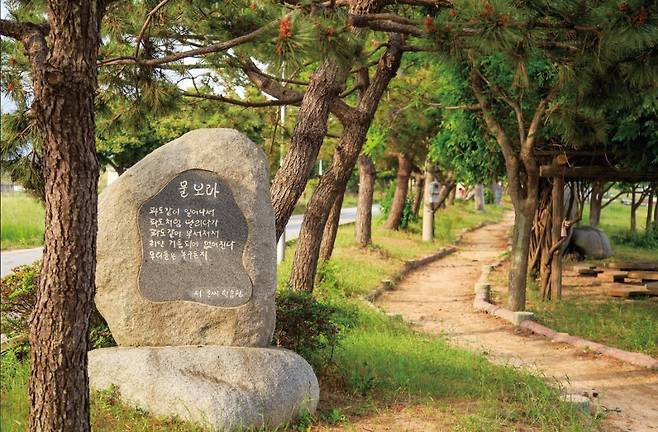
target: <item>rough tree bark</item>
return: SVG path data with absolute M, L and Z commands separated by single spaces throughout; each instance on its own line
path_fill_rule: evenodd
M 448 205 L 452 206 L 454 204 L 456 192 L 456 187 L 453 187 L 451 191 L 449 192 L 448 201 Z
M 595 227 L 599 224 L 602 205 L 603 196 L 605 191 L 605 186 L 604 182 L 600 181 L 594 181 L 592 184 L 592 189 L 590 199 L 590 204 L 589 225 Z
M 421 204 L 423 199 L 425 176 L 419 172 L 414 175 L 414 198 L 412 206 L 412 212 L 415 217 L 418 217 L 420 209 Z
M 632 190 L 631 212 L 630 225 L 630 232 L 636 232 L 637 228 L 637 210 L 642 204 L 646 198 L 649 192 L 650 188 L 644 188 L 637 195 L 638 189 L 637 185 L 633 185 Z
M 364 247 L 370 244 L 372 240 L 372 210 L 374 189 L 375 177 L 376 173 L 374 164 L 371 158 L 365 155 L 361 155 L 358 159 L 359 177 L 359 185 L 357 211 L 355 229 L 355 235 L 357 243 Z
M 392 33 L 389 40 L 389 45 L 379 61 L 375 77 L 360 93 L 359 99 L 349 118 L 343 124 L 343 135 L 335 153 L 331 167 L 321 179 L 307 207 L 301 229 L 289 283 L 293 289 L 303 291 L 312 291 L 318 261 L 321 238 L 330 208 L 334 201 L 336 195 L 348 181 L 359 155 L 379 102 L 390 81 L 395 75 L 399 67 L 402 54 L 402 36 Z
M 483 184 L 479 183 L 475 185 L 474 192 L 474 199 L 475 207 L 476 211 L 483 212 L 484 212 L 485 208 L 484 189 Z
M 320 258 L 323 260 L 329 260 L 333 252 L 336 236 L 340 221 L 340 216 L 345 190 L 344 188 L 342 192 L 338 192 L 330 211 L 324 230 L 320 250 Z
M 393 199 L 385 225 L 385 228 L 393 230 L 399 229 L 408 193 L 409 179 L 413 165 L 410 157 L 402 153 L 398 153 L 397 157 L 398 161 L 397 180 L 396 187 Z
M 296 204 L 304 190 L 312 171 L 325 135 L 327 131 L 327 122 L 331 104 L 342 89 L 344 72 L 332 60 L 328 60 L 313 73 L 308 87 L 304 95 L 291 140 L 290 147 L 280 168 L 277 172 L 271 187 L 271 194 L 275 217 L 277 241 L 283 232 Z
M 552 188 L 547 178 L 542 178 L 539 185 L 538 200 L 538 206 L 534 218 L 529 251 L 528 274 L 542 274 L 547 270 L 548 261 L 542 261 L 542 251 L 550 247 L 550 235 L 546 235 L 550 230 L 552 213 L 551 194 Z M 548 298 L 548 292 L 542 291 L 542 298 Z M 543 281 L 540 278 L 540 287 L 544 287 Z
M 564 218 L 564 177 L 555 177 L 553 183 L 551 200 L 552 202 L 551 248 L 549 252 L 552 256 L 550 257 L 551 261 L 551 268 L 550 287 L 551 299 L 556 302 L 561 300 L 562 288 L 562 248 L 558 246 L 562 237 L 562 225 Z
M 653 223 L 653 225 L 654 229 L 658 230 L 658 201 L 657 201 L 654 206 Z M 654 189 L 656 197 L 658 197 L 658 187 L 657 185 Z
M 646 219 L 645 230 L 647 233 L 651 231 L 652 227 L 652 220 L 654 201 L 654 195 L 655 189 L 651 189 L 648 196 L 648 205 Z
M 95 249 L 97 226 L 97 188 L 99 169 L 95 145 L 94 100 L 97 87 L 97 53 L 99 42 L 99 27 L 105 4 L 94 1 L 48 1 L 48 27 L 0 20 L 0 34 L 20 40 L 27 50 L 31 67 L 34 95 L 31 107 L 42 142 L 42 152 L 45 187 L 45 231 L 43 263 L 29 335 L 31 370 L 29 382 L 30 414 L 29 431 L 89 431 L 89 395 L 87 371 L 87 334 L 95 286 Z

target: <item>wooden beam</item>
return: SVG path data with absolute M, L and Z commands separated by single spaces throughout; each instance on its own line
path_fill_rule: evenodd
M 544 165 L 540 167 L 540 177 L 563 177 L 567 179 L 585 179 L 615 181 L 640 182 L 651 181 L 658 181 L 658 170 L 651 172 L 635 172 L 618 170 L 612 167 L 602 166 L 584 166 L 572 167 L 549 165 Z

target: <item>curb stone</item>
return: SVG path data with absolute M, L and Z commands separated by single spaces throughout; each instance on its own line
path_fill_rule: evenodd
M 658 360 L 648 355 L 640 353 L 627 351 L 611 347 L 576 336 L 558 332 L 534 321 L 532 312 L 514 312 L 491 303 L 481 294 L 483 285 L 488 285 L 488 279 L 491 272 L 504 261 L 500 259 L 488 266 L 483 266 L 482 273 L 475 287 L 477 293 L 473 302 L 474 309 L 502 318 L 519 327 L 525 328 L 536 334 L 548 338 L 553 342 L 565 343 L 580 348 L 587 349 L 599 354 L 614 358 L 623 362 L 650 369 L 658 369 Z M 487 291 L 486 296 L 490 296 Z

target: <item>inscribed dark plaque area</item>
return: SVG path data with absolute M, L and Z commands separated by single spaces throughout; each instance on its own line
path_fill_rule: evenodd
M 143 203 L 139 211 L 138 221 L 142 247 L 142 257 L 138 284 L 141 294 L 147 299 L 158 302 L 180 300 L 194 301 L 215 306 L 234 307 L 247 303 L 252 293 L 252 282 L 243 265 L 242 258 L 248 234 L 246 219 L 237 204 L 231 190 L 219 176 L 209 171 L 195 169 L 181 172 L 158 193 Z

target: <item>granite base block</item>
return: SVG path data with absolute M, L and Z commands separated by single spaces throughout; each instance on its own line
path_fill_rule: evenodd
M 296 353 L 284 349 L 216 346 L 177 346 L 173 347 L 119 347 L 94 350 L 89 353 L 89 375 L 91 389 L 102 390 L 115 385 L 123 400 L 130 405 L 138 407 L 158 416 L 174 416 L 219 431 L 233 431 L 254 428 L 275 428 L 290 422 L 301 414 L 315 411 L 319 397 L 318 381 L 310 365 Z

